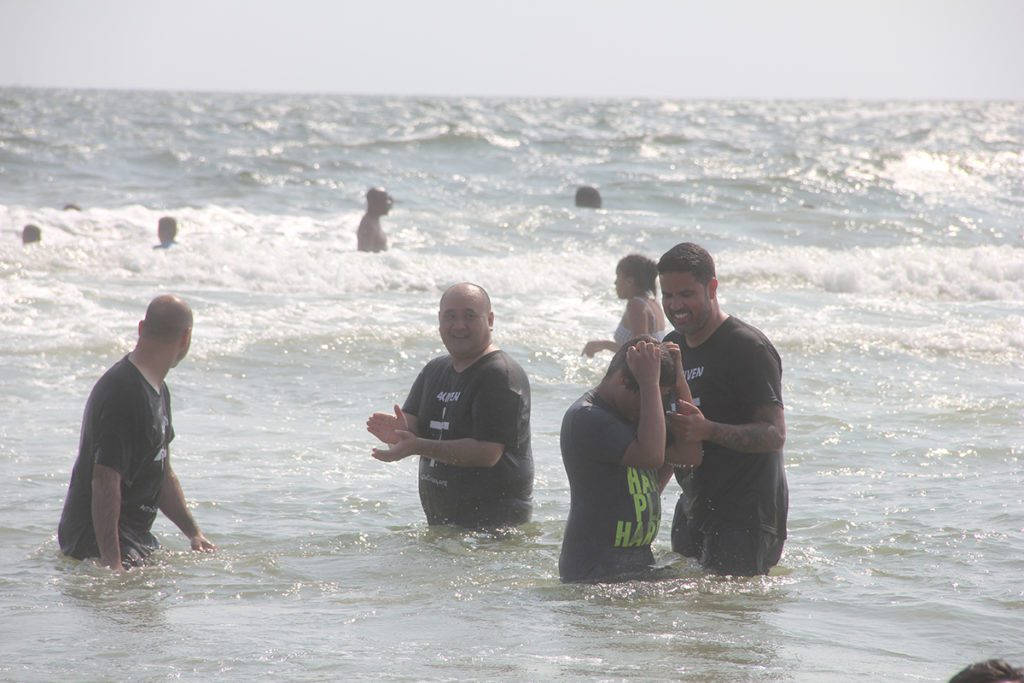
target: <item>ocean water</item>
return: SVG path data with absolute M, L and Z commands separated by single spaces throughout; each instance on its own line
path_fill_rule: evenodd
M 1015 102 L 665 101 L 366 97 L 2 89 L 0 93 L 0 679 L 17 681 L 206 679 L 423 680 L 940 681 L 971 661 L 997 656 L 1024 664 L 1024 104 Z M 769 577 L 714 578 L 670 551 L 667 518 L 654 547 L 669 576 L 660 582 L 568 587 L 557 581 L 557 558 L 570 498 L 557 444 L 563 410 L 600 378 L 610 356 L 581 357 L 585 340 L 611 335 L 623 307 L 613 291 L 614 263 L 628 252 L 657 256 L 680 240 L 700 242 L 716 256 L 723 309 L 765 330 L 782 355 L 788 431 L 786 458 L 792 501 L 787 552 Z M 495 301 L 495 340 L 523 364 L 533 385 L 535 520 L 512 533 L 492 535 L 426 527 L 416 493 L 414 461 L 386 465 L 371 459 L 365 417 L 401 401 L 420 367 L 443 350 L 435 326 L 441 289 L 461 279 L 481 283 Z M 189 299 L 197 317 L 191 355 L 169 375 L 177 435 L 171 453 L 194 515 L 220 551 L 198 556 L 164 517 L 154 527 L 164 546 L 153 566 L 120 576 L 60 556 L 55 537 L 88 390 L 105 369 L 131 348 L 145 304 L 163 291 Z M 393 248 L 384 254 L 358 254 L 354 240 L 366 188 L 385 184 L 397 202 L 383 222 Z M 606 207 L 596 212 L 571 205 L 577 184 L 598 185 Z M 179 218 L 179 245 L 155 251 L 157 218 Z M 43 242 L 23 248 L 17 234 L 29 221 L 43 227 Z M 677 492 L 671 483 L 663 501 L 670 511 Z

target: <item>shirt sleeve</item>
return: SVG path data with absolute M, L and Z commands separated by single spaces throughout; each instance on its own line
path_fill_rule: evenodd
M 756 345 L 745 355 L 743 367 L 747 395 L 751 406 L 757 406 L 771 403 L 783 406 L 781 386 L 781 361 L 777 353 L 769 344 L 762 342 Z
M 402 411 L 414 415 L 421 417 L 421 397 L 425 380 L 426 366 L 419 374 L 413 384 L 402 406 Z
M 573 444 L 573 449 L 578 456 L 606 464 L 621 464 L 627 449 L 636 438 L 635 428 L 605 411 L 590 407 L 586 407 L 577 411 L 572 417 L 569 441 Z
M 169 445 L 174 440 L 175 436 L 171 411 L 171 398 L 169 389 L 165 383 L 162 390 L 162 397 L 165 413 L 167 420 L 167 425 L 166 444 Z
M 129 471 L 132 459 L 132 434 L 136 426 L 137 417 L 125 401 L 110 396 L 102 405 L 96 418 L 94 442 L 94 462 L 115 470 L 124 478 Z
M 523 396 L 511 382 L 507 374 L 503 372 L 492 372 L 484 379 L 472 405 L 472 435 L 476 440 L 502 444 L 509 448 L 518 444 L 522 410 Z

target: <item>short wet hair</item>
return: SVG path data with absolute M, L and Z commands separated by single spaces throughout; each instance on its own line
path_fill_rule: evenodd
M 658 274 L 671 273 L 691 273 L 701 284 L 706 285 L 716 277 L 714 261 L 709 252 L 697 244 L 687 242 L 676 245 L 663 254 L 657 265 Z

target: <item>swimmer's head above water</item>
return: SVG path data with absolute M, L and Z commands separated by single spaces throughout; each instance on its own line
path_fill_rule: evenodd
M 575 197 L 575 205 L 578 207 L 600 209 L 602 206 L 602 199 L 598 190 L 591 186 L 582 186 L 577 189 Z
M 367 206 L 367 212 L 373 215 L 382 216 L 388 214 L 393 204 L 393 199 L 383 187 L 376 187 L 368 190 L 366 194 Z

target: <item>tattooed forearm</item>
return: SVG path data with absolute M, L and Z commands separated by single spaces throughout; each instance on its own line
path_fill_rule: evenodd
M 756 422 L 740 425 L 730 425 L 718 423 L 711 423 L 711 427 L 709 441 L 736 451 L 753 453 L 757 452 L 772 451 L 782 448 L 785 438 L 773 424 L 760 422 Z

